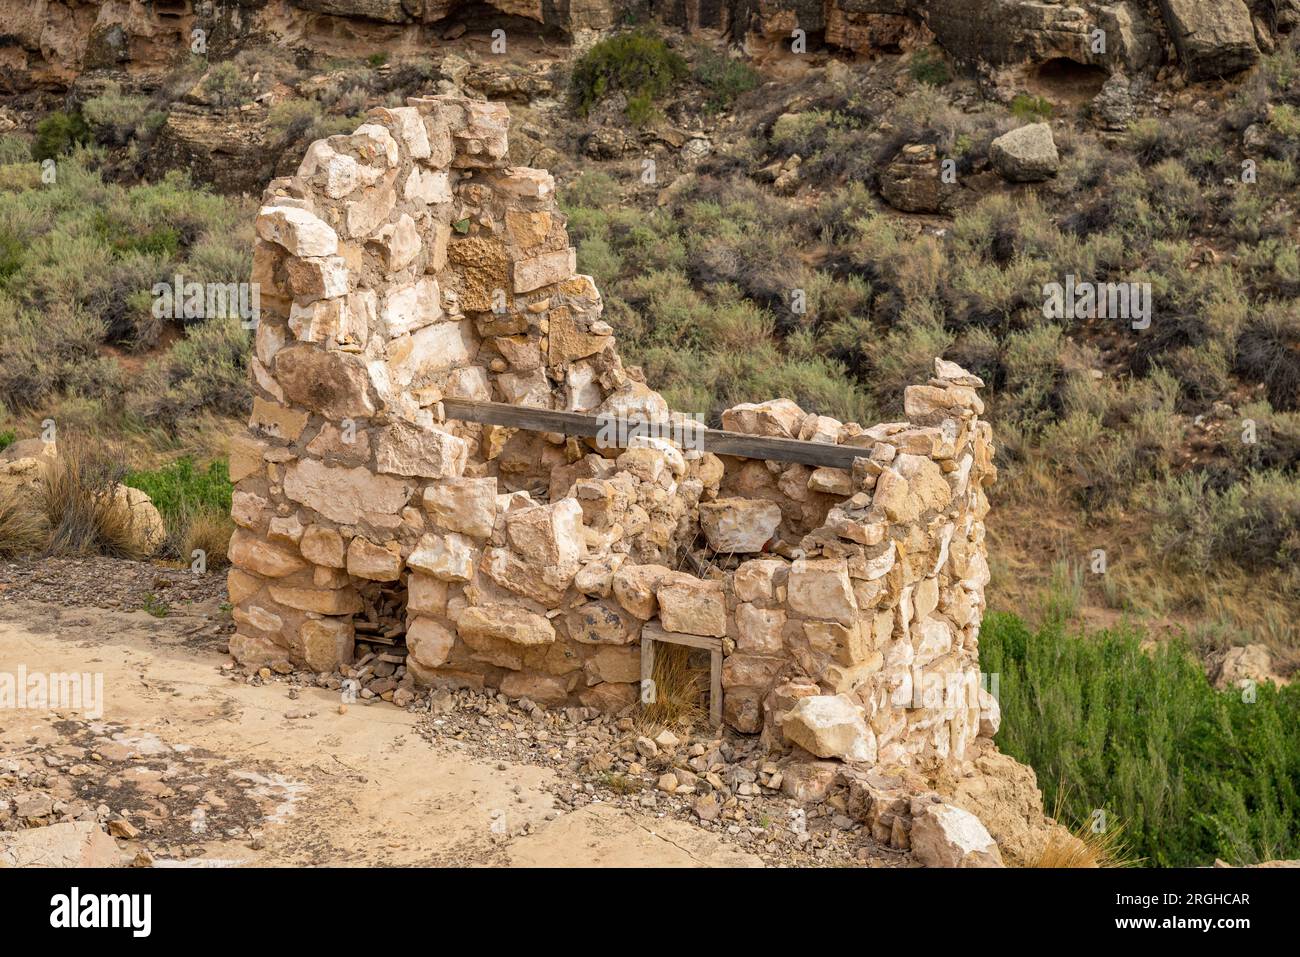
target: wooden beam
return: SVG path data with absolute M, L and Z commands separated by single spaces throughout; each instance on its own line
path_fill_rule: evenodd
M 642 629 L 642 638 L 673 644 L 683 645 L 712 652 L 716 651 L 720 652 L 722 647 L 722 640 L 719 638 L 667 631 L 654 622 L 647 622 Z
M 869 449 L 790 439 L 764 437 L 702 427 L 687 419 L 682 428 L 689 438 L 699 438 L 697 447 L 712 453 L 743 458 L 792 462 L 818 467 L 831 467 L 851 470 L 855 458 L 867 456 Z M 532 431 L 561 433 L 569 436 L 596 437 L 601 434 L 608 420 L 596 415 L 460 399 L 443 399 L 442 404 L 445 416 L 452 419 L 524 429 Z M 633 417 L 628 427 L 636 423 Z

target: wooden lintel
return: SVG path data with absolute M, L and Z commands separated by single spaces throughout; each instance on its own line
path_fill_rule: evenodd
M 745 458 L 799 463 L 815 467 L 830 467 L 851 470 L 855 458 L 867 456 L 868 449 L 791 439 L 765 437 L 706 428 L 688 418 L 676 423 L 686 441 L 682 444 L 716 454 Z M 627 429 L 610 428 L 611 419 L 591 414 L 551 410 L 500 403 L 448 398 L 441 401 L 445 416 L 451 419 L 583 437 L 605 437 L 612 447 L 626 447 Z M 629 418 L 629 428 L 635 429 L 636 419 Z

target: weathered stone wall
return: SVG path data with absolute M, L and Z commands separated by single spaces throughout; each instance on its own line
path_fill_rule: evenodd
M 552 706 L 571 704 L 618 711 L 638 702 L 641 637 L 683 632 L 722 640 L 725 721 L 740 732 L 764 732 L 770 744 L 866 762 L 905 762 L 919 755 L 960 758 L 981 720 L 973 690 L 986 570 L 983 548 L 984 486 L 994 478 L 991 443 L 973 376 L 939 359 L 931 383 L 906 390 L 906 421 L 867 428 L 804 412 L 787 400 L 740 406 L 723 414 L 730 430 L 861 447 L 852 471 L 726 458 L 649 438 L 627 450 L 558 435 L 442 420 L 442 399 L 455 397 L 622 416 L 668 417 L 666 402 L 621 363 L 593 281 L 578 274 L 548 172 L 505 165 L 508 112 L 502 104 L 433 96 L 373 112 L 355 134 L 314 142 L 294 177 L 272 182 L 258 214 L 254 274 L 263 304 L 251 366 L 255 400 L 249 434 L 234 442 L 230 462 L 237 530 L 230 547 L 235 657 L 249 666 L 287 662 L 325 672 L 350 661 L 355 642 L 378 631 L 404 632 L 407 657 L 390 684 L 486 686 Z M 965 693 L 923 701 L 921 686 L 966 678 Z

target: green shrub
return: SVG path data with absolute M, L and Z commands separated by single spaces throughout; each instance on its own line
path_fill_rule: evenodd
M 638 127 L 646 127 L 656 121 L 660 114 L 654 105 L 652 97 L 647 93 L 640 93 L 628 98 L 625 113 L 630 123 Z
M 1270 125 L 1282 136 L 1293 139 L 1300 138 L 1300 110 L 1290 104 L 1280 103 L 1274 106 L 1270 120 Z
M 1236 342 L 1236 370 L 1247 379 L 1265 384 L 1269 400 L 1276 408 L 1283 410 L 1300 410 L 1300 306 L 1292 302 L 1288 307 L 1273 306 L 1261 310 L 1247 322 Z
M 1011 614 L 988 613 L 979 638 L 982 670 L 997 675 L 1002 718 L 997 738 L 1000 749 L 1035 768 L 1047 807 L 1061 806 L 1068 824 L 1091 822 L 1097 809 L 1123 825 L 1133 853 L 1155 866 L 1209 866 L 1217 857 L 1239 865 L 1300 855 L 1300 741 L 1293 732 L 1300 720 L 1300 685 L 1277 690 L 1266 682 L 1249 703 L 1239 690 L 1216 692 L 1182 641 L 1163 641 L 1146 648 L 1141 632 L 1123 628 L 1086 635 L 1070 631 L 1060 614 L 1035 631 Z
M 229 513 L 233 487 L 229 479 L 226 462 L 222 460 L 213 460 L 205 468 L 197 467 L 191 457 L 183 457 L 158 469 L 128 472 L 122 481 L 127 485 L 146 492 L 165 520 L 171 525 L 196 510 Z
M 124 344 L 141 351 L 155 345 L 164 324 L 151 315 L 151 286 L 181 273 L 187 280 L 229 282 L 246 280 L 251 246 L 252 206 L 192 188 L 183 175 L 171 174 L 158 182 L 127 187 L 105 183 L 99 173 L 88 168 L 94 158 L 79 151 L 62 162 L 56 182 L 0 195 L 0 335 L 5 336 L 5 362 L 0 365 L 0 401 L 26 409 L 52 394 L 83 389 L 88 397 L 109 397 L 103 390 L 120 388 L 120 377 L 113 359 L 98 354 L 101 343 Z
M 703 47 L 698 53 L 693 69 L 693 78 L 705 91 L 704 107 L 706 111 L 716 113 L 730 108 L 738 97 L 758 86 L 761 80 L 760 74 L 743 59 L 726 55 Z
M 1043 121 L 1050 120 L 1054 113 L 1054 109 L 1051 103 L 1043 97 L 1024 94 L 1017 94 L 1013 100 L 1010 107 L 1013 116 L 1022 121 Z
M 39 121 L 36 128 L 36 136 L 31 148 L 31 157 L 38 162 L 57 157 L 71 152 L 75 146 L 86 144 L 91 140 L 91 130 L 80 113 L 69 113 L 58 111 Z
M 318 102 L 305 99 L 287 99 L 279 102 L 272 106 L 268 114 L 267 127 L 273 140 L 296 140 L 321 119 L 322 111 Z
M 1300 411 L 1288 412 L 1274 410 L 1266 400 L 1240 406 L 1237 418 L 1228 422 L 1221 444 L 1235 463 L 1244 471 L 1287 470 L 1300 473 Z
M 933 86 L 943 86 L 952 81 L 952 72 L 943 56 L 941 51 L 934 49 L 918 50 L 913 56 L 909 65 L 909 72 L 912 79 L 918 82 Z
M 16 441 L 16 432 L 11 430 L 0 431 L 0 451 L 6 449 Z
M 102 397 L 117 392 L 121 386 L 120 372 L 112 360 L 97 354 L 104 335 L 103 323 L 84 312 L 59 305 L 44 312 L 24 308 L 0 293 L 0 342 L 4 342 L 4 360 L 0 365 L 0 402 L 8 409 L 23 410 L 35 407 L 49 397 L 65 392 L 77 393 L 89 397 Z
M 252 81 L 250 74 L 243 70 L 233 61 L 227 60 L 213 65 L 201 81 L 201 90 L 218 106 L 225 107 L 241 105 L 252 100 L 258 94 L 258 85 Z
M 197 467 L 188 455 L 157 469 L 129 472 L 123 480 L 124 484 L 144 490 L 158 508 L 167 530 L 165 552 L 185 562 L 192 561 L 194 550 L 199 549 L 205 554 L 208 569 L 213 570 L 227 564 L 226 555 L 234 527 L 230 514 L 233 487 L 229 480 L 225 459 L 214 460 L 204 468 Z
M 167 354 L 151 363 L 137 381 L 128 398 L 128 410 L 141 419 L 173 430 L 192 416 L 205 412 L 234 416 L 246 416 L 251 406 L 247 377 L 247 360 L 250 349 L 250 334 L 237 318 L 219 319 L 213 318 L 190 328 L 185 338 L 175 344 Z
M 1212 487 L 1203 473 L 1175 477 L 1154 489 L 1150 505 L 1155 521 L 1151 542 L 1173 568 L 1197 574 L 1211 574 L 1223 563 L 1233 563 L 1249 571 L 1273 567 L 1286 569 L 1300 558 L 1300 485 L 1294 474 L 1273 470 L 1248 473 L 1244 479 L 1222 490 Z
M 622 92 L 630 99 L 641 98 L 652 101 L 668 94 L 687 76 L 688 68 L 685 58 L 671 49 L 661 37 L 637 30 L 601 40 L 584 54 L 574 66 L 571 83 L 573 95 L 584 117 L 598 101 L 609 93 Z

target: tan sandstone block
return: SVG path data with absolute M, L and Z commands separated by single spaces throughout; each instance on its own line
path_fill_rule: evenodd
M 725 637 L 727 621 L 724 590 L 720 582 L 703 580 L 682 573 L 663 580 L 656 589 L 660 621 L 665 631 L 716 637 Z
M 377 470 L 382 473 L 429 478 L 447 478 L 456 476 L 463 471 L 468 451 L 466 440 L 434 427 L 422 428 L 403 422 L 396 422 L 378 432 L 375 438 L 375 460 Z
M 347 567 L 349 574 L 356 577 L 379 581 L 394 581 L 399 579 L 402 566 L 401 547 L 396 541 L 380 545 L 357 536 L 350 542 L 347 553 Z
M 424 507 L 435 523 L 449 530 L 478 538 L 490 538 L 495 525 L 497 510 L 497 479 L 493 477 L 479 478 L 453 477 L 442 479 L 425 489 L 423 496 Z
M 407 503 L 410 489 L 406 484 L 392 477 L 374 474 L 362 467 L 352 468 L 332 467 L 310 458 L 291 463 L 286 469 L 283 484 L 285 496 L 308 507 L 332 521 L 348 525 L 379 518 L 397 516 Z
M 256 395 L 253 400 L 253 410 L 249 422 L 250 429 L 261 432 L 269 436 L 289 442 L 296 442 L 304 430 L 308 420 L 308 414 L 265 399 Z
M 289 206 L 267 206 L 260 209 L 256 222 L 256 232 L 261 239 L 278 244 L 294 256 L 303 257 L 331 256 L 336 253 L 338 245 L 337 235 L 325 222 L 309 211 Z
M 317 565 L 340 569 L 346 567 L 346 546 L 338 530 L 324 526 L 310 525 L 304 528 L 299 544 L 300 551 L 304 557 Z
M 788 605 L 791 609 L 808 618 L 838 621 L 847 627 L 855 622 L 858 609 L 845 562 L 841 560 L 813 560 L 799 559 L 793 563 L 789 577 Z
M 306 563 L 301 556 L 282 547 L 271 544 L 242 529 L 238 529 L 231 537 L 228 556 L 233 565 L 269 578 L 280 578 L 305 568 Z
M 266 443 L 247 435 L 237 435 L 231 439 L 229 448 L 228 469 L 230 481 L 237 484 L 244 479 L 261 473 L 264 466 L 263 454 L 267 447 Z
M 576 573 L 579 562 L 585 551 L 582 529 L 582 509 L 576 498 L 569 497 L 550 504 L 516 510 L 508 514 L 506 520 L 507 536 L 512 546 L 527 560 L 541 566 L 569 570 L 569 578 Z
M 665 566 L 652 564 L 638 565 L 627 563 L 620 567 L 614 574 L 612 580 L 613 592 L 620 605 L 637 618 L 647 620 L 655 616 L 658 606 L 656 591 L 659 583 L 664 579 L 672 576 L 673 572 Z
M 733 585 L 737 598 L 745 602 L 769 601 L 774 598 L 776 586 L 785 579 L 789 565 L 785 561 L 773 559 L 756 559 L 741 564 L 734 573 Z
M 455 636 L 447 627 L 431 618 L 419 617 L 407 627 L 406 642 L 410 653 L 422 665 L 429 668 L 437 668 L 446 664 L 451 655 L 455 642 Z
M 456 621 L 457 632 L 467 639 L 482 638 L 506 641 L 519 645 L 530 646 L 546 644 L 555 641 L 555 630 L 546 618 L 513 605 L 498 604 L 471 607 L 464 610 Z
M 234 605 L 240 605 L 253 596 L 263 585 L 264 581 L 254 575 L 232 566 L 227 573 L 227 588 L 229 601 Z
M 743 498 L 728 498 L 700 504 L 700 521 L 710 547 L 719 552 L 751 553 L 760 551 L 774 536 L 782 518 L 781 509 L 775 502 Z
M 449 533 L 444 535 L 426 534 L 420 540 L 416 548 L 407 559 L 407 565 L 443 581 L 470 581 L 473 577 L 476 554 L 472 540 L 456 533 Z
M 350 587 L 335 589 L 324 589 L 284 586 L 273 584 L 269 588 L 272 599 L 284 605 L 300 610 L 326 615 L 352 615 L 362 610 L 363 604 L 357 591 Z
M 306 621 L 298 631 L 303 648 L 303 656 L 309 668 L 317 672 L 332 672 L 353 659 L 354 628 L 350 619 L 314 619 Z
M 780 654 L 783 648 L 782 633 L 786 618 L 784 611 L 777 609 L 761 609 L 750 603 L 742 603 L 737 606 L 735 616 L 737 628 L 737 649 L 741 652 L 772 655 Z
M 448 588 L 447 582 L 412 570 L 408 578 L 408 591 L 407 608 L 408 614 L 440 616 L 446 613 L 447 608 Z
M 548 253 L 527 260 L 516 260 L 510 264 L 513 293 L 520 294 L 532 291 L 548 285 L 555 284 L 572 277 L 576 269 L 576 250 L 571 247 L 564 250 Z

